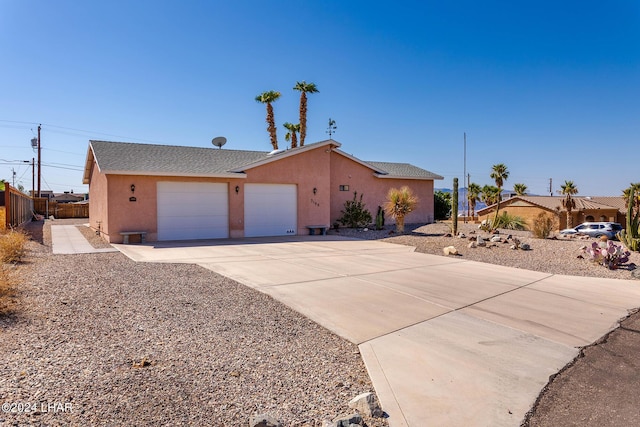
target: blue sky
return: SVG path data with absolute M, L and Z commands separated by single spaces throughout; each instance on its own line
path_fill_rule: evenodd
M 488 184 L 492 164 L 505 163 L 511 172 L 505 188 L 524 182 L 532 193 L 547 195 L 550 177 L 556 192 L 563 180 L 573 180 L 582 195 L 617 195 L 632 182 L 640 181 L 638 162 L 640 101 L 640 3 L 635 0 L 603 1 L 414 1 L 400 2 L 358 1 L 136 1 L 0 0 L 0 177 L 10 181 L 14 167 L 17 181 L 31 189 L 31 170 L 28 164 L 4 162 L 30 160 L 34 155 L 29 142 L 42 122 L 43 189 L 87 191 L 80 181 L 89 139 L 156 143 L 208 147 L 212 138 L 223 134 L 228 140 L 225 149 L 271 150 L 263 106 L 253 99 L 264 90 L 278 90 L 283 96 L 274 104 L 280 147 L 285 147 L 283 122 L 297 122 L 299 93 L 291 89 L 297 81 L 315 82 L 321 92 L 309 96 L 307 143 L 326 139 L 329 117 L 338 124 L 334 139 L 342 143 L 343 150 L 365 160 L 408 162 L 445 176 L 435 187 L 451 187 L 454 175 L 463 180 L 463 133 L 467 133 L 467 169 L 473 183 Z

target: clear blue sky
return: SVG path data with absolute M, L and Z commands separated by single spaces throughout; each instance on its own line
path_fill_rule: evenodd
M 487 185 L 492 164 L 505 163 L 511 171 L 505 189 L 521 181 L 535 194 L 548 194 L 549 177 L 556 191 L 564 180 L 573 180 L 582 195 L 617 195 L 632 182 L 640 182 L 640 4 L 637 0 L 601 1 L 426 1 L 390 2 L 349 0 L 325 1 L 138 1 L 0 0 L 0 160 L 30 160 L 34 155 L 29 142 L 42 122 L 43 189 L 87 191 L 80 181 L 89 139 L 99 139 L 208 147 L 212 138 L 223 134 L 228 140 L 225 149 L 270 150 L 264 107 L 253 99 L 264 90 L 279 90 L 283 95 L 274 105 L 281 149 L 285 144 L 283 122 L 297 122 L 299 93 L 291 89 L 297 81 L 315 82 L 321 92 L 309 96 L 308 143 L 326 139 L 328 118 L 338 123 L 334 139 L 342 143 L 343 150 L 365 160 L 408 162 L 444 176 L 435 187 L 451 187 L 452 177 L 463 178 L 463 133 L 467 132 L 467 170 L 473 182 Z M 0 161 L 0 177 L 11 181 L 11 168 L 16 168 L 18 182 L 31 188 L 31 167 Z

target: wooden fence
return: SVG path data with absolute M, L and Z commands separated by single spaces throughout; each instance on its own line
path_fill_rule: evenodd
M 60 203 L 43 198 L 34 198 L 34 211 L 39 214 L 48 217 L 52 216 L 56 218 L 89 218 L 89 204 L 87 203 L 78 204 L 72 203 Z
M 30 220 L 33 215 L 33 200 L 25 194 L 5 183 L 5 187 L 4 191 L 0 191 L 0 229 L 4 229 L 16 227 Z

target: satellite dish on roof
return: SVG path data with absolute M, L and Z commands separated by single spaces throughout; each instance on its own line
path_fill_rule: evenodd
M 212 144 L 217 147 L 220 148 L 227 142 L 227 139 L 225 137 L 221 136 L 220 136 L 212 139 Z

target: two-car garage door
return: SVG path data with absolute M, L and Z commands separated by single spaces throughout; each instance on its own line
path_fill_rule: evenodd
M 158 182 L 157 189 L 158 240 L 179 240 L 229 238 L 229 200 L 228 183 L 180 182 Z M 244 237 L 295 235 L 297 228 L 297 186 L 292 184 L 244 184 Z

